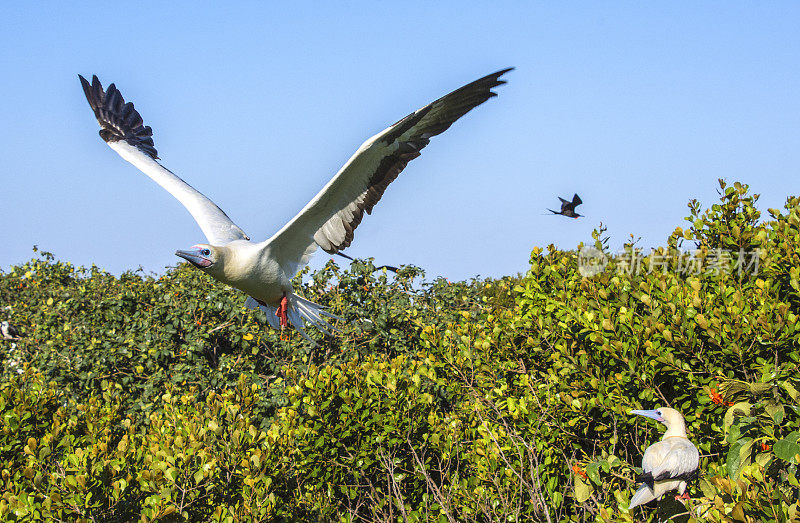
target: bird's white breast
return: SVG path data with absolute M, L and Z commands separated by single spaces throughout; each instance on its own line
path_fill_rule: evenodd
M 226 250 L 221 274 L 211 274 L 224 282 L 267 304 L 274 305 L 278 303 L 284 292 L 290 293 L 292 289 L 291 282 L 291 275 L 286 275 L 277 261 L 262 246 L 244 240 L 240 240 L 229 243 L 222 248 Z

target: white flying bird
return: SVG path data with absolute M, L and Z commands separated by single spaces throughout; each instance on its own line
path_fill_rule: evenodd
M 307 338 L 303 326 L 303 318 L 328 334 L 331 327 L 323 317 L 336 318 L 321 307 L 293 293 L 291 279 L 307 262 L 318 246 L 331 255 L 349 246 L 365 211 L 369 214 L 388 186 L 428 143 L 430 138 L 443 132 L 470 110 L 496 95 L 491 89 L 506 82 L 500 79 L 510 68 L 491 74 L 462 87 L 414 112 L 366 141 L 330 181 L 297 215 L 266 241 L 254 242 L 214 203 L 159 163 L 150 127 L 146 126 L 132 103 L 126 103 L 112 82 L 105 92 L 96 75 L 90 82 L 79 75 L 87 99 L 102 129 L 100 135 L 114 151 L 160 185 L 182 203 L 195 219 L 209 242 L 175 252 L 197 268 L 248 294 L 246 306 L 266 310 L 268 322 L 275 328 L 292 325 Z
M 695 478 L 698 472 L 699 462 L 699 452 L 692 442 L 688 440 L 683 416 L 677 411 L 671 408 L 662 407 L 654 410 L 633 410 L 629 413 L 651 418 L 663 423 L 667 428 L 662 440 L 648 447 L 644 454 L 642 462 L 643 474 L 636 480 L 642 483 L 631 499 L 629 510 L 635 507 L 660 498 L 667 492 L 677 489 L 683 497 L 688 498 L 688 493 L 684 496 L 687 482 Z

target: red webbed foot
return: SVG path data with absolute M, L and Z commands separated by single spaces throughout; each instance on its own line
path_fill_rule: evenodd
M 278 308 L 275 314 L 279 319 L 281 328 L 282 329 L 288 326 L 288 315 L 287 315 L 289 303 L 285 293 L 282 297 Z

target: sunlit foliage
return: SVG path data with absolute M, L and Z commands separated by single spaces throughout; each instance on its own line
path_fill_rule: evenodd
M 117 278 L 98 269 L 76 268 L 45 253 L 0 275 L 0 319 L 10 319 L 26 337 L 1 341 L 0 518 L 9 519 L 281 521 L 659 521 L 790 521 L 798 519 L 800 442 L 800 331 L 800 200 L 793 198 L 763 222 L 745 185 L 720 183 L 720 201 L 706 210 L 692 200 L 688 228 L 676 228 L 663 248 L 643 254 L 641 270 L 626 270 L 626 253 L 609 254 L 604 227 L 595 231 L 593 248 L 605 253 L 606 269 L 589 277 L 579 266 L 580 252 L 534 248 L 527 274 L 495 280 L 425 282 L 419 269 L 406 266 L 396 277 L 360 260 L 344 271 L 332 263 L 299 284 L 302 293 L 344 318 L 334 340 L 313 331 L 318 347 L 293 334 L 271 331 L 255 313 L 242 309 L 243 296 L 198 272 L 182 266 L 157 277 L 128 272 Z M 685 506 L 671 498 L 627 512 L 644 448 L 661 437 L 662 427 L 628 415 L 628 410 L 670 405 L 685 414 L 689 436 L 701 450 L 701 473 Z M 732 267 L 757 250 L 757 268 L 687 272 L 679 250 L 689 248 L 706 261 L 724 248 Z

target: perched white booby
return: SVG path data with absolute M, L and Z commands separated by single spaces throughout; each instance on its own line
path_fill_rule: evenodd
M 699 465 L 699 451 L 687 437 L 683 415 L 671 408 L 662 407 L 654 410 L 633 410 L 629 413 L 651 418 L 663 423 L 667 428 L 662 440 L 648 447 L 644 454 L 642 462 L 643 473 L 636 481 L 642 483 L 631 499 L 629 510 L 635 507 L 660 498 L 667 492 L 677 489 L 683 497 L 688 482 L 696 477 Z
M 4 339 L 18 339 L 20 336 L 19 330 L 8 322 L 8 321 L 0 322 L 0 335 Z
M 466 85 L 412 113 L 366 141 L 332 179 L 292 220 L 266 241 L 254 242 L 214 203 L 159 163 L 150 127 L 146 126 L 132 103 L 127 103 L 112 82 L 105 92 L 96 75 L 90 82 L 79 75 L 87 99 L 102 129 L 100 135 L 114 151 L 155 181 L 182 203 L 195 219 L 209 242 L 175 253 L 215 278 L 244 292 L 249 296 L 246 305 L 252 308 L 260 307 L 267 312 L 267 320 L 275 328 L 291 324 L 308 339 L 303 328 L 302 317 L 327 334 L 330 326 L 323 317 L 334 317 L 320 306 L 294 294 L 291 279 L 307 262 L 318 246 L 332 254 L 351 245 L 354 232 L 365 212 L 369 214 L 388 186 L 428 143 L 430 138 L 443 132 L 470 110 L 496 95 L 491 89 L 506 82 L 500 79 L 510 68 L 494 73 Z

